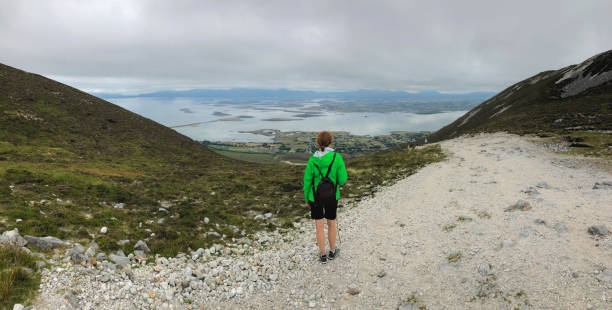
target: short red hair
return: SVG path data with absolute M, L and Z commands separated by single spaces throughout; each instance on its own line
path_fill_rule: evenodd
M 319 132 L 316 138 L 316 142 L 320 150 L 324 150 L 326 146 L 327 147 L 332 144 L 333 140 L 333 137 L 331 132 L 327 131 L 323 131 Z

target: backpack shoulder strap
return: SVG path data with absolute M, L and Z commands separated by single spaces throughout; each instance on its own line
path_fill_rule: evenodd
M 336 154 L 335 151 L 331 162 L 328 168 L 325 178 L 327 178 L 328 177 L 334 162 L 335 160 Z

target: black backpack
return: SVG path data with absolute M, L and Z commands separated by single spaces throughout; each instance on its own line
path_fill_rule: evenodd
M 314 181 L 314 177 L 312 184 L 314 200 L 315 205 L 329 205 L 336 201 L 336 186 L 333 182 L 329 177 L 330 172 L 334 162 L 336 155 L 335 151 L 333 156 L 332 161 L 329 166 L 326 174 L 324 178 L 318 166 L 316 164 L 315 166 L 319 172 L 322 178 L 318 184 L 315 192 Z

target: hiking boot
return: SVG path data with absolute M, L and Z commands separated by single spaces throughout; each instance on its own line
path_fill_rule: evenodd
M 329 260 L 333 260 L 336 256 L 338 250 L 336 249 L 332 252 L 333 251 L 329 251 L 328 258 Z
M 320 258 L 320 260 L 322 264 L 326 264 L 327 262 L 327 256 L 325 255 L 321 255 Z

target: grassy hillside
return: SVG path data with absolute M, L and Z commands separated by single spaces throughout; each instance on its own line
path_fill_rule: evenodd
M 454 122 L 436 132 L 430 136 L 429 141 L 438 141 L 456 137 L 467 133 L 505 131 L 517 133 L 543 133 L 565 134 L 577 131 L 601 131 L 612 130 L 612 50 L 592 57 L 580 64 L 571 66 L 554 71 L 545 71 L 509 87 L 497 95 L 476 107 Z
M 305 217 L 308 211 L 304 206 L 301 181 L 304 168 L 299 166 L 249 163 L 224 157 L 172 130 L 110 103 L 49 79 L 0 64 L 0 232 L 17 227 L 22 234 L 41 236 L 50 235 L 82 242 L 96 241 L 104 251 L 119 249 L 118 240 L 131 239 L 124 249 L 131 252 L 133 244 L 137 239 L 145 239 L 154 252 L 169 256 L 190 248 L 204 247 L 242 237 L 261 229 L 289 228 L 295 220 Z M 342 192 L 353 200 L 369 195 L 380 185 L 414 172 L 419 167 L 442 158 L 439 147 L 411 152 L 399 147 L 393 150 L 347 163 L 355 172 Z M 273 212 L 273 220 L 259 221 L 254 219 L 256 214 Z M 102 226 L 109 227 L 106 234 L 99 233 Z

